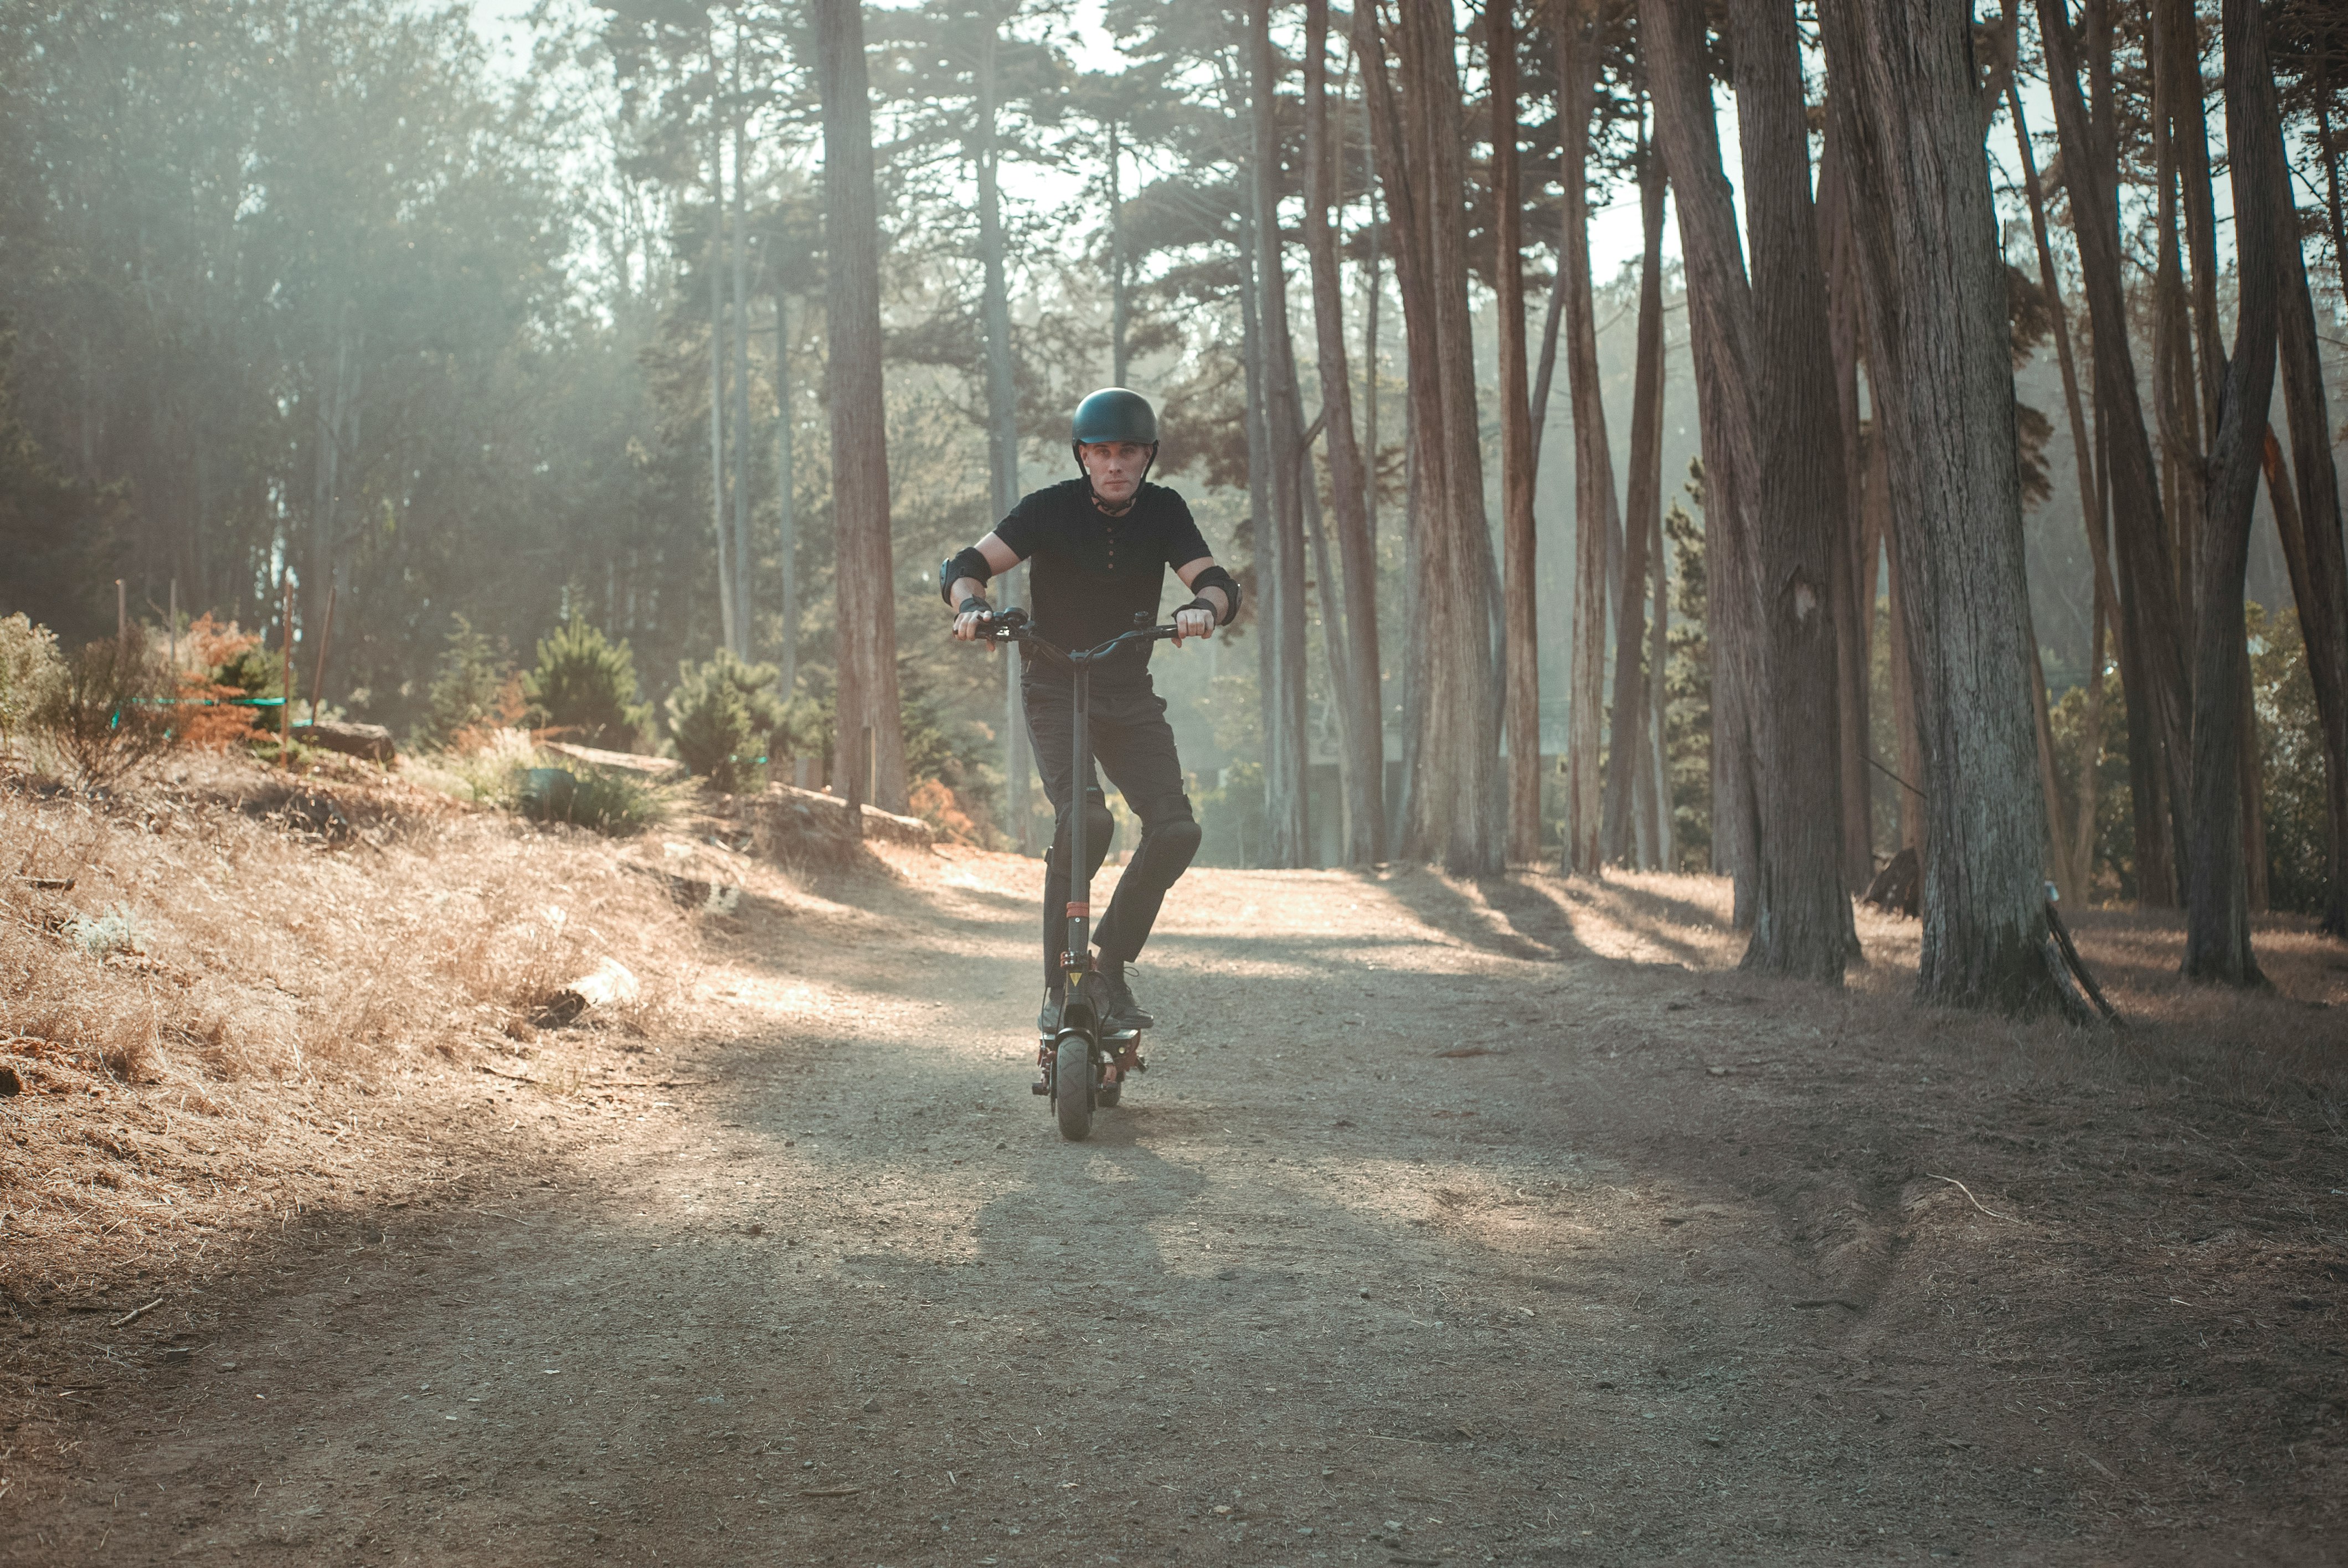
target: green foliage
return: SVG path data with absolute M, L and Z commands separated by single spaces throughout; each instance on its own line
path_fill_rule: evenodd
M 655 825 L 665 816 L 666 805 L 656 790 L 616 770 L 590 767 L 561 768 L 522 765 L 514 772 L 510 796 L 516 809 L 530 820 L 548 823 L 560 822 L 585 827 L 608 836 L 631 836 Z
M 1207 866 L 1241 867 L 1260 865 L 1266 843 L 1265 789 L 1262 767 L 1256 762 L 1241 762 L 1230 766 L 1215 787 L 1200 792 L 1193 804 L 1203 835 L 1195 863 Z
M 722 649 L 714 658 L 699 664 L 681 663 L 678 685 L 665 702 L 666 723 L 678 754 L 691 772 L 726 792 L 737 792 L 754 780 L 767 761 L 772 736 L 784 722 L 784 705 L 773 692 L 778 672 L 770 665 L 744 663 Z
M 2275 910 L 2321 914 L 2328 893 L 2329 835 L 2326 764 L 2321 724 L 2295 610 L 2285 610 L 2270 615 L 2255 603 L 2247 606 L 2254 705 L 2259 731 L 2270 904 Z
M 925 666 L 908 655 L 899 660 L 901 711 L 909 789 L 933 779 L 950 789 L 964 812 L 980 824 L 992 824 L 1003 787 L 1000 769 L 992 764 L 1000 743 L 996 728 L 974 718 L 952 715 L 932 687 Z
M 170 746 L 175 711 L 164 699 L 173 694 L 169 670 L 135 638 L 95 641 L 66 660 L 31 710 L 28 725 L 53 747 L 81 787 L 96 792 L 111 789 Z
M 1665 750 L 1669 766 L 1673 838 L 1681 870 L 1709 869 L 1712 845 L 1711 755 L 1711 670 L 1705 624 L 1708 591 L 1704 527 L 1675 501 L 1663 523 L 1673 550 L 1673 622 L 1667 634 Z M 1690 491 L 1701 506 L 1701 467 L 1692 464 Z
M 63 670 L 53 634 L 21 613 L 0 619 L 0 745 L 22 730 L 45 700 Z
M 443 749 L 462 746 L 481 730 L 508 719 L 502 702 L 511 677 L 510 662 L 503 648 L 475 629 L 465 614 L 456 613 L 447 644 L 431 683 L 427 721 L 420 738 L 430 746 Z
M 537 643 L 535 667 L 523 681 L 535 727 L 557 729 L 583 744 L 620 751 L 633 751 L 652 729 L 652 706 L 640 701 L 632 650 L 625 641 L 615 642 L 580 617 Z
M 2125 698 L 2116 669 L 2106 674 L 2099 755 L 2095 760 L 2097 795 L 2094 830 L 2095 849 L 2089 874 L 2089 894 L 2094 902 L 2132 902 L 2137 893 L 2134 858 L 2134 813 L 2128 770 L 2129 729 Z M 2058 794 L 2067 829 L 2075 827 L 2085 744 L 2087 693 L 2084 684 L 2067 689 L 2049 708 Z

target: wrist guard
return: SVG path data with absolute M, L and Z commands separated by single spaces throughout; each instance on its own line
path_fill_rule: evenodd
M 1221 591 L 1227 601 L 1227 610 L 1219 617 L 1218 625 L 1228 626 L 1236 617 L 1240 609 L 1241 598 L 1240 586 L 1235 579 L 1220 564 L 1213 564 L 1201 570 L 1189 585 L 1202 600 L 1206 589 L 1213 588 Z
M 973 547 L 965 548 L 954 556 L 942 562 L 939 570 L 939 587 L 942 601 L 953 605 L 952 596 L 954 585 L 963 579 L 972 579 L 983 585 L 991 581 L 993 572 L 983 553 Z
M 955 610 L 957 616 L 975 612 L 983 615 L 991 613 L 994 608 L 989 600 L 982 595 L 973 595 L 963 600 Z

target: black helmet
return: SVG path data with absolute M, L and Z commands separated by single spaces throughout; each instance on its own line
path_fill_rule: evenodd
M 1159 441 L 1156 415 L 1150 403 L 1140 395 L 1123 388 L 1111 387 L 1095 391 L 1082 400 L 1073 416 L 1071 438 L 1074 445 L 1127 441 L 1155 446 Z

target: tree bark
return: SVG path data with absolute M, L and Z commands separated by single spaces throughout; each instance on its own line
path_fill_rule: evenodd
M 985 376 L 991 512 L 997 521 L 1008 515 L 1020 497 L 1016 393 L 1004 236 L 1001 214 L 999 181 L 1000 148 L 995 129 L 999 109 L 996 77 L 999 31 L 990 24 L 982 40 L 978 69 L 979 109 L 973 159 L 975 167 L 982 266 L 982 319 L 985 340 Z M 1029 800 L 1031 764 L 1018 665 L 1008 658 L 1002 661 L 1004 684 L 1005 809 L 1012 832 L 1023 853 L 1033 850 Z M 1015 603 L 1017 568 L 1005 574 L 998 590 L 1004 604 Z
M 1122 217 L 1120 127 L 1112 120 L 1107 128 L 1108 215 L 1110 236 L 1112 297 L 1112 385 L 1125 386 L 1128 371 L 1128 295 Z
M 2087 1017 L 2050 934 L 2041 870 L 2046 836 L 2027 690 L 2029 635 L 2005 275 L 1982 139 L 1988 112 L 1974 79 L 1968 13 L 1929 0 L 1824 0 L 1821 19 L 1868 300 L 1870 388 L 1888 453 L 1894 506 L 1904 525 L 1899 557 L 1930 790 L 1918 997 L 1929 1002 L 2033 1012 L 2057 1006 Z
M 1653 595 L 1649 630 L 1647 762 L 1641 774 L 1649 777 L 1647 811 L 1653 812 L 1652 840 L 1655 848 L 1650 868 L 1663 871 L 1677 870 L 1674 815 L 1666 734 L 1668 684 L 1670 602 L 1664 535 L 1659 513 L 1648 520 Z M 1655 393 L 1659 424 L 1663 392 L 1660 381 Z
M 1349 865 L 1373 864 L 1386 858 L 1375 559 L 1369 522 L 1368 491 L 1371 481 L 1354 431 L 1341 271 L 1329 209 L 1339 200 L 1338 164 L 1326 99 L 1327 0 L 1306 0 L 1303 237 L 1311 275 L 1317 354 L 1344 611 L 1343 674 L 1347 803 L 1344 857 Z
M 2248 722 L 2243 588 L 2251 519 L 2276 368 L 2281 226 L 2291 210 L 2263 16 L 2256 0 L 2226 0 L 2222 7 L 2226 117 L 2236 229 L 2239 284 L 2236 333 L 2219 399 L 2220 417 L 2210 452 L 2202 533 L 2197 556 L 2191 820 L 2187 865 L 2187 938 L 2183 971 L 2187 978 L 2239 986 L 2263 984 L 2250 945 L 2249 888 L 2243 845 L 2240 757 Z
M 1416 0 L 1400 12 L 1400 94 L 1388 79 L 1371 8 L 1356 7 L 1356 38 L 1374 103 L 1374 136 L 1395 248 L 1396 279 L 1404 302 L 1413 434 L 1413 530 L 1416 734 L 1405 853 L 1438 861 L 1454 875 L 1497 874 L 1504 866 L 1492 640 L 1494 563 L 1484 507 L 1467 283 L 1464 142 L 1453 26 L 1449 11 Z
M 1540 748 L 1532 440 L 1528 386 L 1518 117 L 1519 77 L 1514 0 L 1485 0 L 1495 242 L 1494 261 L 1505 635 L 1505 712 L 1508 747 L 1508 859 L 1519 865 L 1539 860 L 1540 845 Z
M 2091 444 L 2065 303 L 2051 249 L 2044 199 L 2024 111 L 2018 90 L 2009 79 L 2006 100 L 2012 117 L 2032 224 L 2042 290 L 2046 296 L 2075 457 L 2075 469 L 2094 577 L 2090 663 L 2075 830 L 2071 838 L 2072 859 L 2061 885 L 2064 898 L 2075 903 L 2083 899 L 2092 882 L 2096 834 L 2096 771 L 2102 749 L 2104 640 L 2111 609 L 2110 573 L 2101 487 L 2096 483 Z
M 1865 525 L 1862 446 L 1858 402 L 1858 371 L 1863 311 L 1838 141 L 1829 118 L 1823 141 L 1818 180 L 1818 242 L 1825 265 L 1827 298 L 1827 351 L 1832 378 L 1845 501 L 1829 596 L 1837 640 L 1837 682 L 1843 876 L 1846 891 L 1860 894 L 1873 881 L 1872 789 L 1869 762 L 1869 703 L 1873 610 L 1873 542 Z
M 754 640 L 753 603 L 754 554 L 751 545 L 749 378 L 749 320 L 746 190 L 747 140 L 741 110 L 736 108 L 733 128 L 734 178 L 731 195 L 732 220 L 728 247 L 731 274 L 733 388 L 732 400 L 734 488 L 733 518 L 735 623 L 738 642 L 736 651 L 746 662 L 751 661 Z M 736 87 L 739 91 L 739 37 L 736 34 Z
M 1641 27 L 1655 107 L 1656 140 L 1668 169 L 1682 245 L 1704 453 L 1708 637 L 1712 661 L 1713 868 L 1735 878 L 1734 924 L 1749 929 L 1757 915 L 1758 825 L 1754 790 L 1751 713 L 1760 696 L 1755 662 L 1756 589 L 1753 512 L 1757 475 L 1752 402 L 1751 301 L 1730 187 L 1722 168 L 1714 100 L 1704 59 L 1702 0 L 1640 0 Z
M 907 789 L 896 661 L 895 602 L 880 303 L 880 237 L 867 63 L 859 0 L 812 0 L 824 147 L 828 365 L 838 622 L 838 751 L 852 769 L 861 762 L 864 734 L 870 735 L 871 803 L 893 813 L 906 810 Z
M 1654 546 L 1660 518 L 1661 482 L 1660 462 L 1663 328 L 1661 265 L 1664 180 L 1663 161 L 1642 135 L 1638 156 L 1643 241 L 1635 348 L 1625 559 L 1616 616 L 1615 669 L 1606 782 L 1603 838 L 1606 859 L 1626 860 L 1635 836 L 1647 845 L 1650 862 L 1661 854 L 1651 784 L 1643 813 L 1638 781 L 1648 774 L 1649 684 L 1642 664 L 1647 631 L 1644 598 L 1650 569 L 1660 579 L 1663 564 Z
M 2279 344 L 2304 569 L 2294 569 L 2294 594 L 2324 742 L 2331 835 L 2330 881 L 2322 919 L 2322 929 L 2336 937 L 2348 937 L 2348 560 L 2343 560 L 2341 499 L 2314 311 L 2299 237 L 2285 213 L 2286 232 L 2278 239 L 2280 282 Z
M 1559 268 L 1575 460 L 1575 569 L 1570 651 L 1569 731 L 1566 761 L 1566 861 L 1571 871 L 1594 875 L 1604 862 L 1601 744 L 1604 733 L 1604 671 L 1610 542 L 1621 527 L 1599 363 L 1588 236 L 1587 162 L 1595 92 L 1602 64 L 1598 7 L 1582 0 L 1560 14 L 1561 179 L 1563 190 Z
M 2137 794 L 2138 901 L 2155 905 L 2174 902 L 2174 861 L 2183 836 L 2182 809 L 2190 793 L 2187 683 L 2173 550 L 2165 527 L 2155 466 L 2140 404 L 2123 286 L 2115 184 L 2116 163 L 2106 132 L 2111 115 L 2107 81 L 2093 124 L 2078 82 L 2078 51 L 2065 15 L 2066 0 L 2037 0 L 2049 79 L 2093 334 L 2097 441 L 2102 445 L 2121 580 L 2123 688 L 2129 704 L 2133 786 Z M 2097 77 L 2109 76 L 2109 0 L 2091 9 Z
M 722 141 L 716 121 L 716 107 L 713 101 L 710 148 L 712 190 L 709 270 L 710 443 L 713 529 L 718 575 L 722 646 L 730 652 L 737 651 L 736 597 L 734 590 L 731 543 L 726 514 L 725 380 L 726 342 L 724 301 L 725 248 L 725 186 L 722 159 Z M 715 80 L 716 64 L 714 52 L 711 64 Z
M 774 391 L 777 411 L 777 454 L 779 565 L 781 579 L 778 674 L 779 693 L 788 700 L 795 690 L 798 650 L 798 588 L 796 557 L 797 547 L 793 391 L 789 370 L 790 333 L 788 302 L 778 284 L 775 292 L 776 333 Z
M 1258 520 L 1259 567 L 1267 589 L 1262 633 L 1272 651 L 1272 680 L 1263 692 L 1267 805 L 1265 865 L 1278 868 L 1310 865 L 1313 856 L 1309 819 L 1309 758 L 1306 720 L 1306 623 L 1304 548 L 1301 486 L 1302 417 L 1298 405 L 1278 212 L 1281 159 L 1275 102 L 1277 70 L 1269 32 L 1270 0 L 1250 0 L 1250 118 L 1251 138 L 1251 184 L 1266 445 L 1268 515 Z
M 1843 886 L 1841 782 L 1839 763 L 1839 651 L 1830 600 L 1837 557 L 1846 552 L 1849 505 L 1830 357 L 1823 271 L 1810 189 L 1807 117 L 1794 0 L 1733 0 L 1736 91 L 1752 261 L 1756 432 L 1760 460 L 1756 517 L 1763 700 L 1753 708 L 1761 883 L 1756 926 L 1742 968 L 1838 984 L 1856 945 L 1851 900 Z

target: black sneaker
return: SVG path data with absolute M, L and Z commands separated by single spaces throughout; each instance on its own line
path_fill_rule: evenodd
M 1038 1034 L 1047 1040 L 1056 1036 L 1060 1030 L 1065 1000 L 1065 991 L 1047 989 L 1038 1017 Z
M 1097 979 L 1101 1007 L 1112 1030 L 1117 1031 L 1146 1030 L 1154 1027 L 1154 1017 L 1141 1009 L 1125 978 L 1126 965 L 1099 960 L 1094 972 Z

